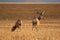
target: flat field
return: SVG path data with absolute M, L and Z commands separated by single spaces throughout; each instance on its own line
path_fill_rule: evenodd
M 40 24 L 37 28 L 37 31 L 35 28 L 32 32 L 32 25 L 31 20 L 27 21 L 29 20 L 23 20 L 21 28 L 21 31 L 20 28 L 18 28 L 14 31 L 12 32 L 11 30 L 14 25 L 15 25 L 15 21 L 17 20 L 10 20 L 6 21 L 2 20 L 1 22 L 0 20 L 0 40 L 60 40 L 60 21 L 58 20 L 41 20 Z
M 0 40 L 60 40 L 60 4 L 0 4 Z M 45 18 L 40 20 L 40 24 L 41 25 L 37 26 L 37 31 L 35 28 L 32 32 L 32 19 L 35 15 L 36 17 L 36 11 L 35 13 L 36 10 L 34 9 L 40 10 L 44 10 L 45 12 L 44 17 Z M 22 19 L 22 22 L 21 31 L 20 28 L 17 28 L 13 33 L 11 30 L 13 26 L 14 26 L 16 21 L 18 20 L 16 19 L 20 19 L 18 18 Z

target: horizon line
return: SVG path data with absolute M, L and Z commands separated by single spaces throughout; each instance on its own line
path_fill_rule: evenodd
M 0 4 L 60 4 L 60 2 L 0 2 Z

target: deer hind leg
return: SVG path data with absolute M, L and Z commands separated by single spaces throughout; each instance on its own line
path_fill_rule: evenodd
M 20 27 L 19 27 L 21 31 L 21 24 L 19 24 Z
M 20 29 L 21 31 L 21 27 L 20 25 Z
M 17 25 L 18 29 L 22 30 L 21 29 L 21 26 L 18 25 L 18 27 Z
M 15 31 L 16 30 L 16 26 L 12 26 L 14 27 L 10 30 L 12 31 Z
M 37 31 L 37 26 L 35 27 L 36 29 Z
M 38 26 L 34 27 L 36 28 L 36 31 L 38 31 Z
M 35 24 L 32 28 L 32 30 L 36 29 L 37 31 L 37 26 Z
M 34 28 L 34 26 L 32 26 L 32 31 Z

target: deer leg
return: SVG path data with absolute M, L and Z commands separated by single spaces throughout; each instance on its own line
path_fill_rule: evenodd
M 21 31 L 21 27 L 20 25 L 20 29 Z
M 32 28 L 33 31 L 34 27 L 34 25 Z

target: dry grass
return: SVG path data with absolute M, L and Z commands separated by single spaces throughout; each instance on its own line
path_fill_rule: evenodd
M 15 23 L 16 20 L 9 20 L 7 21 L 5 20 L 5 21 L 4 20 L 3 21 L 0 21 L 0 40 L 60 40 L 60 26 L 59 23 L 60 21 L 58 22 L 58 20 L 47 20 L 47 21 L 46 20 L 41 20 L 40 24 L 41 23 L 40 26 L 38 27 L 38 31 L 35 28 L 34 31 L 32 31 L 31 19 L 30 21 L 27 21 L 27 20 L 23 20 L 23 23 L 22 23 L 22 30 L 19 29 L 17 29 L 14 32 L 11 32 L 11 29 L 12 27 Z M 53 22 L 54 24 L 51 23 L 49 22 Z M 55 23 L 56 21 L 57 23 Z M 54 22 L 53 21 L 54 21 Z M 3 24 L 3 25 L 2 25 Z
M 60 4 L 0 4 L 0 19 L 3 19 L 1 20 L 0 21 L 0 40 L 60 40 Z M 37 27 L 38 29 L 37 31 L 35 28 L 33 32 L 32 29 L 31 19 L 36 15 L 35 8 L 37 8 L 39 10 L 45 10 L 46 11 L 44 15 L 44 19 L 40 21 L 40 25 Z M 22 30 L 18 29 L 17 29 L 13 32 L 11 32 L 11 29 L 13 25 L 14 27 L 16 20 L 14 19 L 18 19 L 19 18 L 23 19 L 22 28 Z M 29 22 L 28 20 L 29 18 Z M 48 20 L 49 19 L 51 20 Z M 55 21 L 55 19 L 56 19 L 56 20 Z M 58 19 L 59 19 L 59 20 L 58 21 Z

